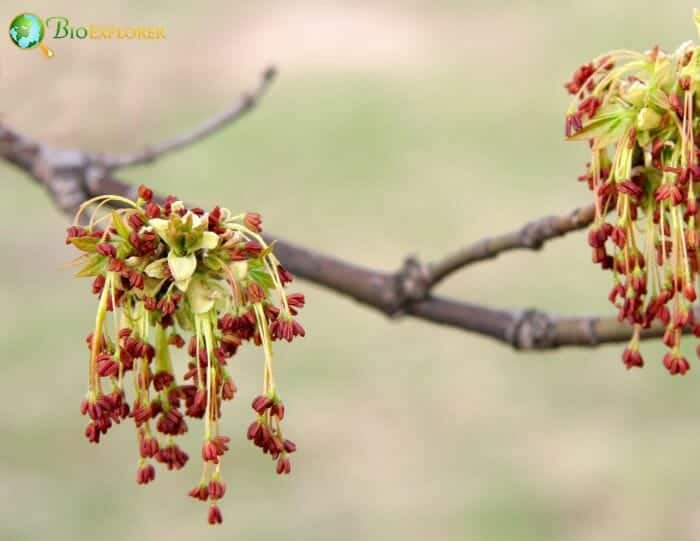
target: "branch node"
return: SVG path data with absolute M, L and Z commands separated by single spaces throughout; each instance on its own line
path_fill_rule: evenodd
M 551 349 L 558 346 L 556 338 L 556 322 L 547 314 L 533 309 L 529 309 L 521 312 L 513 321 L 506 331 L 506 340 L 516 349 Z
M 543 247 L 545 239 L 542 230 L 537 222 L 531 222 L 524 227 L 521 232 L 521 242 L 523 247 L 534 251 L 538 251 Z
M 429 267 L 421 262 L 416 256 L 409 256 L 405 260 L 402 268 L 395 273 L 396 303 L 397 309 L 391 314 L 393 315 L 402 312 L 406 305 L 423 300 L 429 295 L 432 285 L 432 279 Z
M 75 150 L 56 149 L 48 147 L 42 147 L 33 165 L 33 173 L 45 186 L 58 206 L 65 211 L 74 212 L 82 202 L 89 198 L 89 193 L 85 182 L 88 163 L 88 158 L 85 153 Z

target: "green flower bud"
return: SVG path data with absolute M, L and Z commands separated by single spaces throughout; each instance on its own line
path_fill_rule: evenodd
M 642 131 L 647 130 L 651 130 L 656 128 L 660 125 L 662 116 L 652 109 L 648 107 L 643 107 L 637 116 L 636 122 L 636 126 L 638 130 Z

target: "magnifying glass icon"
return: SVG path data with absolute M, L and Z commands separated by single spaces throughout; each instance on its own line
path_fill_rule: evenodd
M 41 19 L 37 16 L 31 13 L 23 13 L 16 16 L 10 24 L 9 31 L 10 38 L 15 45 L 21 49 L 26 50 L 37 48 L 43 53 L 46 58 L 51 58 L 55 55 L 51 49 L 42 43 L 45 33 L 44 25 Z

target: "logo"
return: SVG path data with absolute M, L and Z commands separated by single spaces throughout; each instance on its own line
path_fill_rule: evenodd
M 21 49 L 28 50 L 39 48 L 46 58 L 50 58 L 54 56 L 54 52 L 42 43 L 45 35 L 45 28 L 41 19 L 35 15 L 30 13 L 23 13 L 15 17 L 10 24 L 9 31 L 10 38 L 15 45 Z
M 131 40 L 157 40 L 166 39 L 165 29 L 161 26 L 124 26 L 97 24 L 90 24 L 83 26 L 73 26 L 67 17 L 53 16 L 48 18 L 44 21 L 33 13 L 21 13 L 10 22 L 9 33 L 11 41 L 20 49 L 29 50 L 37 48 L 48 58 L 53 58 L 54 52 L 42 42 L 47 35 L 53 39 L 88 40 L 118 39 Z

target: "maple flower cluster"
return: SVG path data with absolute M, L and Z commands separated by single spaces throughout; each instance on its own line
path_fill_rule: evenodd
M 656 48 L 644 53 L 622 50 L 613 51 L 579 68 L 565 87 L 574 97 L 566 116 L 565 130 L 568 140 L 586 140 L 591 148 L 587 172 L 578 179 L 587 183 L 594 196 L 595 218 L 588 236 L 593 262 L 612 272 L 614 284 L 608 298 L 618 309 L 618 319 L 633 325 L 633 336 L 621 357 L 626 368 L 643 367 L 644 361 L 639 349 L 640 331 L 658 320 L 665 330 L 663 341 L 668 349 L 662 363 L 672 375 L 684 375 L 690 368 L 690 363 L 680 350 L 682 331 L 691 331 L 700 338 L 700 322 L 695 321 L 693 306 L 697 298 L 699 233 L 697 196 L 700 191 L 700 150 L 695 142 L 700 130 L 700 95 L 700 47 L 688 41 L 671 54 Z M 695 21 L 700 32 L 700 19 L 696 11 Z
M 203 419 L 202 470 L 200 481 L 188 495 L 209 504 L 208 522 L 215 525 L 223 521 L 218 503 L 227 491 L 221 474 L 222 458 L 229 448 L 230 439 L 219 431 L 223 401 L 232 400 L 238 391 L 228 362 L 244 342 L 262 347 L 264 358 L 262 393 L 251 402 L 254 416 L 246 437 L 275 461 L 277 474 L 288 474 L 291 470 L 289 455 L 297 449 L 293 442 L 283 436 L 281 424 L 286 412 L 274 380 L 272 341 L 303 337 L 306 333 L 295 317 L 306 301 L 301 293 L 287 294 L 284 288 L 293 278 L 283 267 L 260 235 L 262 222 L 259 213 L 232 214 L 228 209 L 216 207 L 210 212 L 188 207 L 171 195 L 161 205 L 153 201 L 153 191 L 141 185 L 136 201 L 118 196 L 99 196 L 81 205 L 65 241 L 84 253 L 75 262 L 82 265 L 76 276 L 93 278 L 91 291 L 99 298 L 94 330 L 86 337 L 89 353 L 87 394 L 81 405 L 81 413 L 89 418 L 85 433 L 89 442 L 98 443 L 111 427 L 130 417 L 134 421 L 140 458 L 136 478 L 139 484 L 148 484 L 156 478 L 155 461 L 170 470 L 183 468 L 189 458 L 174 439 L 188 431 L 188 419 Z M 189 358 L 188 366 L 178 371 L 170 357 L 173 348 L 185 349 Z M 110 213 L 100 212 L 107 206 L 120 207 Z M 129 386 L 133 392 L 132 403 L 126 398 Z M 93 209 L 90 219 L 83 217 L 87 209 Z M 82 217 L 88 225 L 79 225 Z

